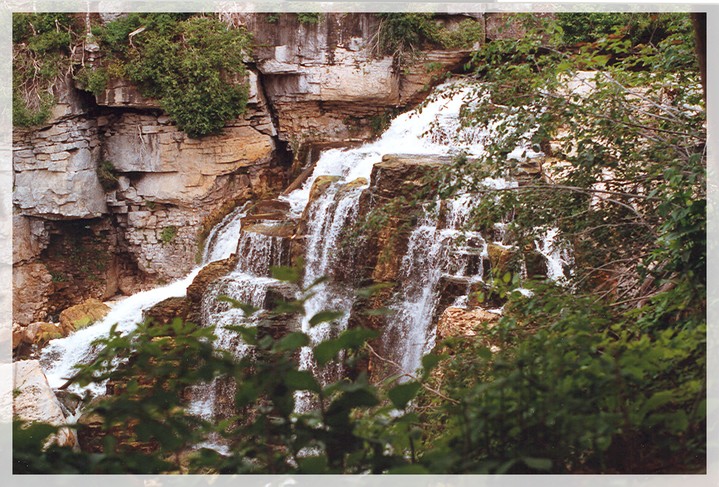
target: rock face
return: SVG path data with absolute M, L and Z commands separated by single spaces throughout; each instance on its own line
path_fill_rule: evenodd
M 110 312 L 110 307 L 94 298 L 91 298 L 83 303 L 73 306 L 60 313 L 60 326 L 66 334 L 86 327 L 102 319 Z
M 322 13 L 319 24 L 301 24 L 295 14 L 281 15 L 275 24 L 267 14 L 230 14 L 226 20 L 245 25 L 254 35 L 256 47 L 248 64 L 249 100 L 246 113 L 228 124 L 221 134 L 192 140 L 176 128 L 156 101 L 144 98 L 136 87 L 124 80 L 112 79 L 97 97 L 76 88 L 71 77 L 56 87 L 57 105 L 49 122 L 38 128 L 13 131 L 13 159 L 15 178 L 14 205 L 17 222 L 14 240 L 14 321 L 23 324 L 50 319 L 64 308 L 90 298 L 105 299 L 119 292 L 126 294 L 185 275 L 196 264 L 200 237 L 228 201 L 238 202 L 278 194 L 296 174 L 289 174 L 290 157 L 316 153 L 316 147 L 364 141 L 376 134 L 378 122 L 398 108 L 417 103 L 446 72 L 462 66 L 469 52 L 462 50 L 425 50 L 410 63 L 399 66 L 396 59 L 377 51 L 374 40 L 379 20 L 375 14 Z M 468 16 L 444 15 L 441 22 L 465 21 Z M 483 24 L 483 15 L 471 17 Z M 100 60 L 101 51 L 89 57 Z M 78 234 L 81 245 L 72 244 Z
M 378 51 L 375 45 L 380 19 L 373 14 L 324 13 L 317 24 L 301 24 L 295 15 L 281 15 L 277 21 L 265 14 L 234 14 L 253 33 L 257 46 L 254 55 L 268 99 L 277 114 L 281 140 L 326 143 L 351 139 L 365 139 L 373 135 L 373 118 L 381 117 L 394 108 L 418 102 L 436 80 L 434 69 L 444 72 L 458 68 L 465 62 L 469 53 L 461 50 L 447 51 L 437 50 L 423 51 L 417 58 L 400 69 L 395 59 Z
M 38 421 L 60 426 L 67 424 L 60 403 L 51 389 L 38 361 L 34 360 L 16 362 L 13 364 L 14 392 L 13 415 L 25 421 Z M 53 440 L 61 446 L 74 446 L 76 442 L 75 434 L 67 429 L 61 429 Z
M 498 314 L 492 313 L 480 308 L 470 309 L 466 309 L 454 307 L 448 307 L 441 316 L 438 322 L 437 329 L 437 339 L 441 340 L 452 337 L 467 337 L 476 336 L 478 327 L 491 327 L 500 317 Z
M 96 172 L 96 162 L 100 155 L 100 143 L 98 137 L 96 120 L 80 117 L 60 121 L 42 130 L 34 131 L 14 131 L 13 163 L 15 172 L 15 188 L 13 199 L 15 206 L 25 215 L 41 216 L 51 219 L 76 218 L 96 218 L 108 213 L 104 192 Z

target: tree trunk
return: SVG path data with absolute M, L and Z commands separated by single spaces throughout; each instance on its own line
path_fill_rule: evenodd
M 691 18 L 694 29 L 695 45 L 695 50 L 700 69 L 700 73 L 703 92 L 704 101 L 706 105 L 706 13 L 700 13 L 691 13 Z

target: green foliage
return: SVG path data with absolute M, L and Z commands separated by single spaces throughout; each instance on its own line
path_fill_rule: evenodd
M 113 54 L 113 71 L 122 73 L 138 85 L 146 96 L 157 98 L 162 107 L 181 129 L 194 138 L 219 132 L 226 123 L 245 112 L 249 88 L 241 81 L 247 72 L 243 61 L 250 51 L 250 34 L 242 28 L 230 28 L 218 20 L 202 16 L 164 14 L 131 14 L 94 31 L 97 37 Z M 130 40 L 129 34 L 136 32 Z
M 447 28 L 438 23 L 433 13 L 383 13 L 377 14 L 380 19 L 376 42 L 379 53 L 398 55 L 401 61 L 405 54 L 412 58 L 416 52 L 424 47 L 438 47 L 446 49 L 472 49 L 476 43 L 483 44 L 485 35 L 483 24 L 467 18 L 454 28 Z
M 656 470 L 677 472 L 701 468 L 704 461 L 705 395 L 704 366 L 705 326 L 678 331 L 656 331 L 639 326 L 632 314 L 624 314 L 586 298 L 568 296 L 554 288 L 537 287 L 532 298 L 515 297 L 499 325 L 469 343 L 446 344 L 453 355 L 444 368 L 442 392 L 459 401 L 433 409 L 431 394 L 424 394 L 421 400 L 430 412 L 423 420 L 435 423 L 441 420 L 444 427 L 427 440 L 441 447 L 426 459 L 431 463 L 451 459 L 450 470 L 493 473 L 546 471 L 557 472 L 607 472 L 648 473 Z M 494 353 L 489 351 L 490 344 L 499 348 Z M 527 462 L 527 458 L 543 460 Z
M 98 163 L 97 168 L 97 173 L 99 181 L 101 185 L 105 191 L 110 191 L 117 188 L 118 182 L 117 171 L 111 161 L 103 160 Z
M 173 226 L 168 226 L 163 228 L 160 234 L 160 239 L 163 244 L 167 244 L 174 240 L 177 235 L 178 231 L 177 227 Z
M 298 20 L 301 24 L 306 25 L 315 25 L 319 23 L 322 15 L 321 13 L 313 12 L 302 12 L 297 14 Z
M 30 127 L 40 125 L 46 121 L 49 117 L 52 109 L 55 103 L 54 97 L 47 93 L 43 93 L 39 94 L 40 98 L 40 102 L 37 108 L 30 108 L 21 95 L 17 93 L 13 93 L 13 125 L 20 127 Z
M 80 88 L 90 92 L 97 96 L 104 92 L 109 81 L 109 77 L 108 70 L 104 68 L 97 68 L 93 69 L 83 68 L 75 75 L 75 79 L 78 83 Z
M 366 372 L 328 384 L 322 384 L 308 371 L 298 369 L 296 354 L 300 347 L 312 346 L 317 361 L 326 361 L 339 356 L 342 363 L 353 370 L 364 357 L 363 344 L 377 333 L 360 328 L 349 329 L 332 340 L 314 345 L 306 334 L 297 331 L 276 339 L 271 335 L 272 321 L 292 309 L 303 314 L 303 303 L 313 290 L 310 286 L 299 300 L 285 303 L 259 316 L 255 326 L 241 325 L 227 327 L 242 339 L 251 351 L 239 357 L 214 347 L 214 330 L 176 320 L 166 325 L 143 323 L 125 336 L 113 329 L 109 337 L 100 341 L 101 350 L 95 362 L 80 367 L 73 381 L 81 385 L 109 380 L 115 393 L 91 404 L 91 412 L 100 416 L 108 433 L 102 453 L 87 454 L 54 447 L 41 452 L 43 441 L 54 429 L 35 425 L 31 442 L 21 435 L 15 445 L 16 473 L 201 473 L 376 473 L 409 466 L 413 458 L 403 455 L 417 434 L 413 430 L 414 415 L 392 415 L 392 405 L 382 402 L 380 390 L 369 384 Z M 187 387 L 213 381 L 233 382 L 235 415 L 208 422 L 190 414 L 188 408 Z M 389 390 L 395 402 L 404 406 L 415 395 L 418 384 L 408 383 Z M 228 455 L 204 448 L 193 450 L 188 448 L 210 437 L 218 438 L 230 447 Z M 297 393 L 305 395 L 312 407 L 305 411 L 295 411 Z M 337 314 L 323 313 L 315 321 L 331 320 Z
M 75 36 L 72 30 L 71 18 L 68 14 L 52 13 L 35 14 L 13 13 L 13 125 L 23 127 L 39 126 L 47 120 L 55 103 L 53 92 L 54 86 L 69 68 L 69 57 L 71 45 Z
M 625 37 L 633 44 L 656 44 L 666 38 L 673 27 L 671 26 L 680 18 L 675 14 L 653 13 L 601 13 L 557 12 L 556 17 L 558 27 L 562 29 L 562 41 L 567 44 L 588 43 L 596 42 L 604 37 Z
M 429 470 L 444 468 L 453 472 L 701 472 L 705 457 L 706 337 L 706 190 L 705 115 L 687 15 L 659 16 L 652 43 L 630 29 L 614 29 L 612 35 L 587 29 L 588 43 L 566 51 L 566 32 L 550 19 L 525 18 L 526 35 L 520 40 L 492 41 L 475 55 L 476 74 L 482 81 L 464 115 L 467 124 L 493 127 L 486 154 L 475 161 L 462 159 L 438 177 L 445 197 L 460 188 L 483 196 L 473 227 L 480 229 L 513 215 L 506 230 L 516 238 L 518 248 L 532 247 L 547 227 L 556 227 L 575 257 L 574 277 L 566 288 L 523 281 L 535 294 L 530 300 L 509 292 L 502 321 L 489 331 L 480 331 L 477 340 L 452 340 L 444 345 L 451 357 L 443 364 L 443 375 L 431 381 L 449 401 L 424 392 L 419 402 L 428 443 L 436 446 L 421 458 Z M 545 180 L 530 180 L 514 189 L 497 192 L 478 183 L 483 177 L 504 175 L 518 166 L 507 154 L 522 144 L 544 152 Z M 591 71 L 582 93 L 569 93 L 564 86 L 581 70 Z M 615 13 L 604 19 L 609 25 L 630 24 L 637 18 Z M 503 275 L 494 281 L 493 292 L 510 283 Z
M 110 434 L 102 453 L 89 455 L 55 447 L 40 451 L 50 429 L 39 427 L 15 443 L 15 472 L 52 473 L 525 473 L 696 473 L 704 469 L 706 452 L 706 198 L 705 113 L 686 15 L 656 16 L 662 35 L 644 44 L 621 29 L 593 37 L 583 45 L 566 50 L 566 31 L 551 19 L 525 16 L 525 37 L 487 43 L 474 57 L 475 74 L 482 82 L 462 112 L 466 124 L 493 128 L 483 156 L 472 160 L 462 155 L 409 197 L 378 205 L 360 224 L 359 235 L 376 234 L 392 223 L 400 232 L 412 227 L 412 213 L 431 200 L 465 190 L 483 197 L 471 227 L 482 231 L 513 215 L 506 229 L 521 248 L 531 247 L 546 229 L 555 226 L 575 257 L 574 277 L 564 286 L 527 278 L 509 269 L 494 274 L 485 297 L 506 301 L 501 321 L 493 326 L 476 326 L 476 336 L 450 339 L 439 346 L 440 355 L 425 356 L 419 381 L 371 384 L 365 371 L 367 342 L 377 335 L 363 328 L 352 328 L 319 344 L 302 331 L 275 336 L 277 319 L 302 314 L 313 285 L 298 298 L 262 312 L 226 297 L 222 300 L 242 309 L 249 323 L 229 327 L 251 350 L 240 357 L 213 348 L 214 330 L 176 321 L 169 325 L 143 324 L 128 335 L 111 334 L 95 362 L 82 367 L 74 379 L 79 385 L 111 379 L 117 390 L 94 407 Z M 232 415 L 207 421 L 188 414 L 187 387 L 226 380 L 234 387 Z M 518 162 L 507 157 L 520 144 L 544 151 L 544 176 L 500 191 L 481 185 L 482 178 L 518 171 Z M 347 372 L 344 379 L 325 384 L 296 363 L 301 348 L 310 346 L 318 368 L 336 362 Z M 581 70 L 593 70 L 584 93 L 568 93 L 565 81 Z M 226 442 L 229 454 L 189 447 L 211 437 Z M 311 326 L 339 319 L 341 312 L 327 309 L 310 317 Z M 277 268 L 273 277 L 299 284 L 299 269 Z M 163 57 L 147 61 L 147 72 L 163 73 Z M 511 291 L 520 285 L 534 291 L 531 299 Z M 164 50 L 179 50 L 178 43 L 156 41 Z M 360 291 L 361 299 L 384 287 L 380 284 Z M 613 13 L 605 24 L 620 25 L 622 17 Z M 295 412 L 298 397 L 309 407 Z M 385 16 L 400 25 L 408 18 Z
M 434 14 L 428 13 L 383 13 L 378 15 L 381 20 L 377 40 L 379 51 L 390 54 L 406 52 L 410 53 L 421 48 L 423 44 L 437 42 L 438 38 L 439 28 L 434 20 Z
M 62 48 L 68 48 L 70 41 L 69 31 L 71 30 L 72 19 L 68 14 L 60 13 L 14 13 L 12 18 L 13 38 L 13 43 L 21 43 L 25 42 L 29 44 L 32 50 L 39 52 L 45 52 Z
M 483 45 L 485 36 L 484 27 L 482 23 L 471 19 L 465 19 L 454 29 L 440 29 L 437 35 L 437 39 L 442 46 L 447 49 L 471 49 L 478 43 Z
M 278 22 L 280 18 L 280 14 L 276 13 L 271 13 L 266 15 L 266 21 L 269 23 L 273 23 L 273 24 Z

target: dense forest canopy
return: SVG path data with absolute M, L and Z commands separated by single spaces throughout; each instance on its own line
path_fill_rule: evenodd
M 438 344 L 413 381 L 370 383 L 363 365 L 374 332 L 357 326 L 313 348 L 320 365 L 335 360 L 345 363 L 349 377 L 324 386 L 296 364 L 296 351 L 311 342 L 301 331 L 277 339 L 261 326 L 233 328 L 256 352 L 241 359 L 212 348 L 213 329 L 176 321 L 166 326 L 143 324 L 128 335 L 111 334 L 96 362 L 82 366 L 73 380 L 83 384 L 110 379 L 123 387 L 93 406 L 109 430 L 102 453 L 86 454 L 55 446 L 41 448 L 52 427 L 36 425 L 15 428 L 15 472 L 20 473 L 539 473 L 699 473 L 706 465 L 706 113 L 694 27 L 687 13 L 513 15 L 512 19 L 525 33 L 520 39 L 488 39 L 472 56 L 461 82 L 475 87 L 462 112 L 465 126 L 494 127 L 485 155 L 477 160 L 458 153 L 452 164 L 425 182 L 429 197 L 449 198 L 463 192 L 484 195 L 469 224 L 478 230 L 503 221 L 520 248 L 530 247 L 551 228 L 572 255 L 571 277 L 561 282 L 534 276 L 518 256 L 492 278 L 492 288 L 475 298 L 505 305 L 497 325 Z M 248 94 L 243 86 L 225 84 L 229 72 L 242 74 L 251 43 L 245 35 L 205 16 L 130 16 L 91 33 L 113 50 L 111 66 L 161 100 L 163 108 L 191 135 L 210 133 L 241 112 Z M 16 123 L 35 124 L 49 103 L 39 86 L 67 67 L 59 54 L 73 35 L 65 17 L 15 16 L 13 37 L 15 44 L 14 111 Z M 442 42 L 431 14 L 383 14 L 379 48 L 411 60 L 419 44 Z M 226 376 L 237 382 L 233 399 L 239 414 L 217 425 L 189 414 L 182 393 L 188 386 Z M 522 162 L 507 156 L 522 143 L 543 154 L 544 180 L 497 190 L 478 183 L 487 177 L 502 177 Z M 188 450 L 215 434 L 230 445 L 225 455 L 211 449 Z M 304 412 L 294 411 L 297 390 L 310 393 L 318 407 Z M 304 313 L 305 298 L 277 304 L 274 314 Z M 91 90 L 101 89 L 105 74 L 79 72 Z M 275 278 L 298 283 L 299 269 L 277 268 Z M 428 198 L 407 194 L 406 207 L 385 210 L 410 212 Z M 122 40 L 142 26 L 153 33 L 128 45 Z M 313 316 L 315 325 L 337 319 L 332 309 Z M 31 63 L 43 56 L 42 68 L 29 75 Z M 23 102 L 23 96 L 34 93 L 37 101 Z M 361 291 L 367 296 L 382 289 L 368 288 Z M 225 108 L 218 118 L 214 103 Z

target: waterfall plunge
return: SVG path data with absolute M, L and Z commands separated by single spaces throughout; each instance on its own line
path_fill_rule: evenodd
M 471 156 L 480 156 L 492 129 L 461 127 L 459 113 L 466 99 L 476 96 L 472 87 L 454 83 L 439 88 L 439 93 L 448 88 L 454 92 L 449 96 L 436 96 L 421 108 L 398 116 L 379 139 L 350 150 L 332 149 L 322 153 L 311 175 L 301 188 L 283 197 L 290 205 L 292 217 L 298 217 L 306 210 L 308 215 L 304 287 L 320 276 L 333 276 L 339 266 L 346 265 L 339 257 L 338 246 L 344 229 L 353 223 L 357 217 L 359 197 L 368 184 L 355 180 L 362 178 L 369 179 L 373 166 L 386 154 L 447 155 L 463 152 Z M 414 372 L 423 354 L 433 346 L 434 330 L 430 328 L 438 299 L 438 285 L 443 275 L 466 277 L 470 280 L 482 280 L 482 265 L 476 265 L 476 260 L 486 258 L 486 244 L 480 235 L 461 230 L 474 203 L 470 196 L 465 195 L 447 203 L 449 209 L 445 224 L 440 228 L 436 218 L 429 214 L 415 229 L 410 237 L 408 250 L 402 261 L 401 278 L 403 283 L 391 306 L 395 313 L 388 325 L 388 332 L 402 335 L 397 351 L 405 374 Z M 225 258 L 238 249 L 238 264 L 236 270 L 213 283 L 203 297 L 202 312 L 205 323 L 218 325 L 218 345 L 243 354 L 243 348 L 222 333 L 222 325 L 246 320 L 242 313 L 216 301 L 216 295 L 224 294 L 259 307 L 263 302 L 268 286 L 277 281 L 269 278 L 269 266 L 280 263 L 283 256 L 275 238 L 252 232 L 240 232 L 241 218 L 245 216 L 244 207 L 235 210 L 213 229 L 207 240 L 203 260 L 204 264 Z M 92 359 L 91 341 L 107 333 L 111 325 L 117 322 L 121 331 L 130 331 L 140 319 L 144 310 L 169 297 L 182 296 L 201 268 L 197 268 L 185 278 L 167 286 L 134 295 L 114 304 L 107 318 L 64 339 L 55 340 L 44 350 L 42 360 L 52 386 L 57 387 L 72 374 L 73 364 Z M 346 328 L 354 296 L 351 283 L 332 281 L 320 285 L 315 296 L 308 300 L 302 328 L 316 343 Z M 334 330 L 326 323 L 311 329 L 307 320 L 316 312 L 329 309 L 345 311 Z M 322 175 L 339 177 L 307 208 L 310 190 L 314 181 Z M 213 411 L 211 385 L 206 396 L 197 391 L 193 409 L 206 418 Z M 301 353 L 301 367 L 312 369 L 311 351 L 307 347 Z M 536 154 L 524 146 L 508 156 L 516 158 L 524 151 L 531 157 Z M 495 185 L 506 184 L 499 179 L 485 183 Z M 548 248 L 546 256 L 555 255 Z

